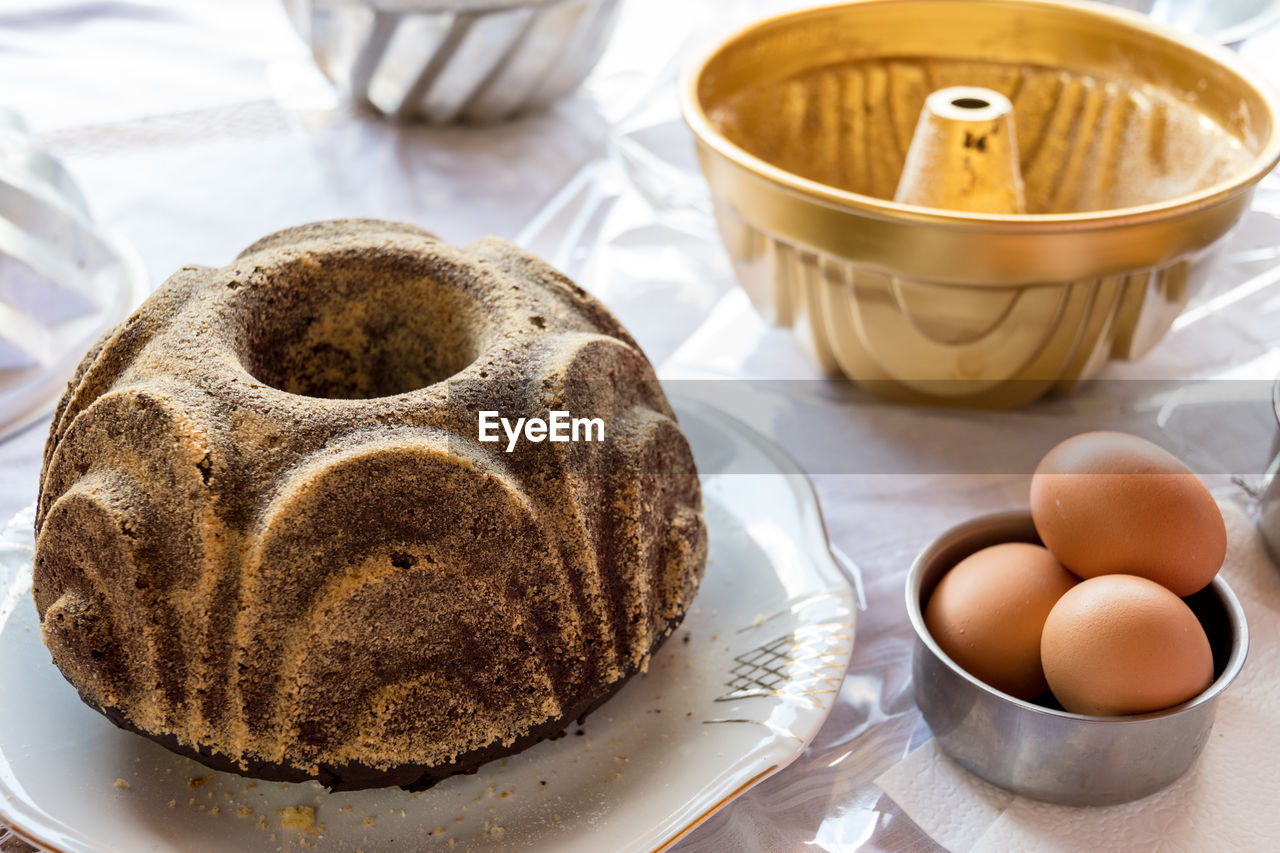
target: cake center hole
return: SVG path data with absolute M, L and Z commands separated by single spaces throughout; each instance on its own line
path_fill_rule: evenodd
M 238 311 L 245 330 L 240 353 L 243 366 L 256 380 L 292 394 L 331 399 L 365 399 L 401 394 L 441 382 L 465 369 L 477 356 L 486 325 L 478 305 L 466 294 L 414 271 L 389 268 L 384 260 L 375 264 L 357 259 L 327 258 L 319 262 L 282 267 L 265 286 L 249 289 Z
M 950 103 L 957 108 L 974 110 L 987 108 L 991 106 L 990 102 L 984 99 L 976 97 L 960 97 L 952 100 Z

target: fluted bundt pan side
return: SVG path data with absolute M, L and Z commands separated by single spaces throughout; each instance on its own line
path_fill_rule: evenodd
M 423 786 L 558 733 L 641 670 L 688 609 L 706 562 L 706 537 L 693 458 L 645 356 L 605 308 L 539 260 L 492 238 L 458 250 L 413 227 L 374 221 L 341 221 L 291 229 L 259 241 L 225 269 L 185 268 L 87 355 L 58 409 L 47 445 L 36 522 L 35 600 L 52 659 L 88 703 L 118 723 L 215 767 L 276 779 L 319 779 L 331 787 Z M 477 441 L 482 408 L 510 418 L 544 416 L 553 408 L 605 421 L 603 442 L 491 444 Z

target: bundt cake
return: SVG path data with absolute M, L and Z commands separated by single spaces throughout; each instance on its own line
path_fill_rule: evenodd
M 317 779 L 334 790 L 393 785 L 417 789 L 562 732 L 640 671 L 688 610 L 706 563 L 706 534 L 694 461 L 647 359 L 614 317 L 592 297 L 536 258 L 496 238 L 455 249 L 413 226 L 355 219 L 284 230 L 253 244 L 225 269 L 185 267 L 87 354 L 57 409 L 45 452 L 37 511 L 34 598 L 52 659 L 86 702 L 115 722 L 215 768 L 284 782 Z M 603 421 L 603 441 L 480 440 L 481 410 L 514 420 L 562 411 Z

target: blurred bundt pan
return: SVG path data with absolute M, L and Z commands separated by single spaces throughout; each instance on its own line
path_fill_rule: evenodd
M 18 114 L 0 106 L 0 441 L 8 438 L 51 412 L 85 351 L 104 332 L 125 318 L 148 293 L 147 272 L 134 250 L 112 229 L 95 219 L 78 185 L 63 165 L 40 146 Z
M 309 45 L 320 69 L 343 88 L 350 99 L 395 120 L 435 123 L 492 122 L 541 108 L 576 88 L 603 54 L 616 23 L 622 0 L 284 0 L 289 16 Z
M 710 185 L 719 226 L 741 283 L 760 312 L 777 325 L 792 326 L 819 364 L 891 399 L 994 407 L 1020 404 L 1094 376 L 1110 358 L 1139 358 L 1158 341 L 1209 274 L 1224 237 L 1249 207 L 1253 188 L 1280 157 L 1275 98 L 1231 52 L 1206 40 L 1176 33 L 1138 15 L 1097 5 L 1023 0 L 870 0 L 785 14 L 756 24 L 720 43 L 688 76 L 682 89 L 684 114 L 698 138 L 699 160 Z M 927 96 L 954 86 L 985 87 L 1011 103 L 1023 213 L 997 213 L 927 207 L 893 201 Z M 976 146 L 952 161 L 964 169 Z

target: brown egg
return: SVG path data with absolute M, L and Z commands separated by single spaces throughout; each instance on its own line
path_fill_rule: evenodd
M 1058 599 L 1078 582 L 1044 547 L 1026 543 L 1005 543 L 983 549 L 962 560 L 943 577 L 928 600 L 924 616 L 927 629 L 943 651 L 968 672 L 993 687 L 1018 698 L 1029 699 L 1043 694 L 1048 688 L 1040 662 L 1041 634 L 1045 619 Z
M 1189 700 L 1207 688 L 1213 680 L 1213 662 L 1211 648 L 1205 632 L 1189 606 L 1159 583 L 1129 575 L 1108 575 L 1083 581 L 1061 597 L 1049 614 L 1042 633 L 1041 648 L 1044 671 L 1053 694 L 1068 712 L 1096 715 L 1127 715 L 1158 711 Z
M 1136 436 L 1114 432 L 1088 432 L 1069 439 L 1054 447 L 1041 461 L 1032 479 L 1030 501 L 1035 526 L 1044 543 L 1066 568 L 1085 579 L 1110 574 L 1128 574 L 1150 578 L 1183 598 L 1207 586 L 1222 565 L 1226 551 L 1226 531 L 1222 515 L 1208 489 L 1180 460 L 1161 448 Z

